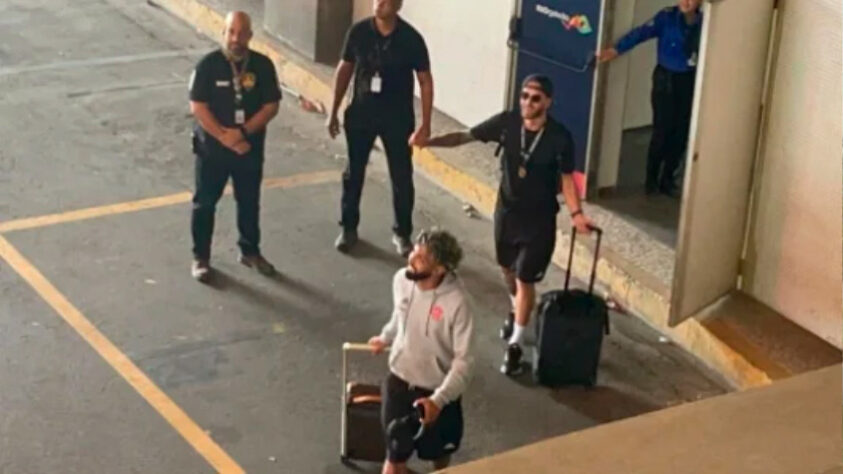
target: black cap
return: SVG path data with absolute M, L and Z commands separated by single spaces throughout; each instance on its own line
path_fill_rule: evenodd
M 527 76 L 522 83 L 522 88 L 527 86 L 528 84 L 532 83 L 534 87 L 536 86 L 547 96 L 551 98 L 553 97 L 554 89 L 553 83 L 549 77 L 545 75 L 541 74 L 532 74 Z
M 422 422 L 423 416 L 421 410 L 415 413 L 394 419 L 388 424 L 386 432 L 390 451 L 402 455 L 406 454 L 412 455 L 416 442 L 423 436 L 425 427 Z

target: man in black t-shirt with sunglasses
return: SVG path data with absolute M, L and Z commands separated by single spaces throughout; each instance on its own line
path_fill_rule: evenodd
M 429 139 L 427 147 L 454 147 L 477 140 L 484 142 L 498 142 L 503 151 L 501 162 L 502 176 L 495 213 L 495 242 L 497 259 L 502 268 L 512 302 L 512 308 L 501 331 L 501 337 L 508 342 L 501 371 L 507 375 L 516 375 L 522 371 L 521 361 L 524 332 L 535 304 L 535 284 L 543 279 L 554 249 L 556 234 L 556 215 L 560 208 L 556 197 L 561 188 L 574 225 L 580 233 L 589 233 L 591 224 L 583 212 L 572 174 L 574 170 L 574 145 L 570 132 L 561 124 L 548 115 L 553 96 L 553 83 L 544 75 L 532 75 L 523 80 L 519 111 L 508 111 L 498 114 L 469 130 L 442 135 Z

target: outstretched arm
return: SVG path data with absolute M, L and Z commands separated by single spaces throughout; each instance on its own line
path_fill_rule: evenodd
M 426 146 L 431 147 L 454 148 L 471 142 L 476 141 L 476 140 L 468 130 L 463 130 L 463 131 L 447 133 L 430 138 L 427 142 Z
M 607 48 L 597 53 L 597 58 L 600 63 L 605 63 L 611 61 L 632 49 L 636 46 L 659 35 L 664 21 L 664 13 L 659 13 L 648 22 L 633 29 L 618 40 L 613 47 Z

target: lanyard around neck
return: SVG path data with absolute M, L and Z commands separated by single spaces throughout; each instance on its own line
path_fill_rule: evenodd
M 528 163 L 536 149 L 543 136 L 546 127 L 543 126 L 537 134 L 528 151 L 526 144 L 526 128 L 522 124 L 521 131 L 521 146 L 520 150 L 522 159 L 524 164 Z
M 233 59 L 228 59 L 232 72 L 232 81 L 235 93 L 235 100 L 238 106 L 242 101 L 242 75 L 246 72 L 250 56 L 247 54 L 243 57 L 242 66 L 239 71 Z

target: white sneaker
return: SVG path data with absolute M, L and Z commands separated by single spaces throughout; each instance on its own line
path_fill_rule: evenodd
M 412 250 L 413 246 L 409 238 L 400 236 L 393 234 L 392 241 L 396 249 L 396 252 L 403 257 L 408 257 Z
M 211 268 L 207 260 L 194 260 L 191 269 L 191 274 L 194 279 L 200 282 L 204 283 L 208 281 L 211 272 Z

